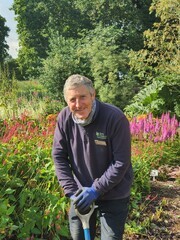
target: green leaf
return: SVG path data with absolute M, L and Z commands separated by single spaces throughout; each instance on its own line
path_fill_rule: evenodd
M 6 212 L 8 207 L 8 200 L 7 199 L 2 202 L 0 202 L 0 215 Z
M 37 234 L 41 234 L 41 231 L 37 228 L 33 228 L 31 231 L 32 233 Z
M 15 190 L 10 188 L 9 188 L 7 189 L 6 189 L 5 193 L 8 194 L 13 194 L 11 193 L 15 192 Z
M 7 215 L 8 215 L 12 214 L 15 208 L 15 206 L 11 206 L 7 211 Z
M 69 231 L 67 226 L 65 226 L 61 225 L 60 232 L 61 235 L 65 237 L 68 237 L 69 235 Z
M 9 219 L 11 219 L 7 216 L 1 216 L 0 221 L 1 219 L 1 224 L 2 226 L 9 222 Z
M 14 231 L 18 229 L 19 227 L 20 226 L 12 225 L 11 228 L 12 231 Z

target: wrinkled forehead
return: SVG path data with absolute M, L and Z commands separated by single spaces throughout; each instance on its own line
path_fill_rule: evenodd
M 78 96 L 86 94 L 94 95 L 95 93 L 95 89 L 86 85 L 82 84 L 74 84 L 70 86 L 67 86 L 64 90 L 64 97 L 66 101 L 67 101 L 67 100 L 69 97 L 69 95 L 80 95 Z

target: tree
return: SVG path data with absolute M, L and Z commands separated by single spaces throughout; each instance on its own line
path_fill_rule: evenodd
M 44 13 L 44 5 L 39 0 L 35 1 L 30 1 L 28 2 L 24 0 L 14 0 L 14 3 L 12 7 L 15 13 L 17 22 L 17 31 L 19 38 L 19 45 L 20 47 L 18 57 L 18 61 L 22 75 L 26 78 L 31 77 L 37 77 L 39 73 L 39 68 L 41 65 L 41 59 L 47 57 L 46 50 L 48 45 L 48 41 L 47 34 L 45 28 L 47 21 L 47 17 Z
M 17 24 L 17 31 L 19 35 L 19 43 L 20 47 L 18 59 L 21 70 L 26 78 L 35 77 L 39 76 L 39 71 L 42 64 L 42 60 L 46 59 L 49 48 L 50 41 L 51 35 L 55 32 L 64 37 L 69 38 L 78 38 L 79 31 L 85 27 L 90 28 L 91 27 L 88 20 L 86 16 L 81 14 L 79 10 L 74 7 L 74 1 L 70 0 L 71 1 L 61 0 L 63 1 L 53 0 L 46 1 L 44 0 L 31 1 L 19 0 L 14 0 L 13 8 L 15 12 L 16 16 Z
M 152 4 L 150 8 L 150 12 L 155 11 L 157 17 L 159 21 L 154 23 L 152 30 L 148 30 L 144 32 L 144 36 L 145 40 L 143 49 L 137 52 L 133 51 L 130 55 L 130 63 L 131 69 L 138 78 L 145 83 L 146 90 L 151 89 L 151 85 L 152 86 L 155 98 L 152 98 L 151 92 L 146 91 L 146 96 L 148 100 L 144 101 L 144 110 L 149 111 L 153 111 L 155 108 L 157 113 L 161 114 L 162 112 L 169 111 L 176 114 L 180 117 L 180 100 L 179 73 L 180 69 L 179 48 L 179 38 L 178 34 L 180 29 L 179 24 L 179 0 L 153 0 Z M 140 92 L 131 105 L 126 108 L 127 111 L 131 111 L 131 114 L 139 113 L 138 105 L 141 104 L 143 99 L 145 99 L 145 96 Z M 134 102 L 136 102 L 136 106 L 134 106 Z M 156 85 L 156 91 L 154 88 Z
M 77 41 L 76 41 L 71 38 L 65 39 L 64 37 L 60 36 L 59 36 L 56 32 L 51 39 L 50 44 L 51 51 L 50 51 L 48 56 L 46 60 L 44 60 L 43 65 L 42 72 L 40 77 L 41 81 L 46 88 L 50 94 L 54 99 L 59 99 L 63 101 L 63 87 L 64 83 L 68 76 L 74 73 L 81 72 L 77 56 Z
M 147 11 L 148 7 L 147 1 L 145 5 L 142 4 L 137 6 L 132 0 L 124 1 L 110 1 L 106 0 L 100 1 L 95 0 L 87 1 L 77 0 L 72 3 L 73 9 L 69 8 L 69 13 L 64 7 L 64 12 L 68 13 L 65 19 L 61 22 L 58 16 L 55 12 L 51 18 L 52 28 L 52 34 L 57 33 L 62 36 L 65 42 L 71 46 L 69 39 L 73 40 L 74 47 L 73 51 L 69 51 L 67 46 L 59 42 L 58 37 L 51 36 L 48 38 L 56 42 L 56 48 L 51 44 L 49 45 L 48 58 L 44 62 L 43 77 L 49 90 L 55 94 L 57 89 L 62 94 L 62 89 L 65 79 L 66 72 L 74 73 L 74 69 L 77 72 L 90 77 L 94 82 L 98 95 L 101 100 L 113 103 L 122 108 L 128 103 L 139 87 L 139 85 L 133 76 L 129 74 L 128 57 L 128 52 L 131 48 L 139 50 L 142 45 L 142 33 L 146 23 L 141 20 Z M 60 32 L 57 23 L 58 21 L 63 27 Z M 53 11 L 59 8 L 59 12 L 61 13 L 59 4 L 54 0 L 58 6 Z M 61 67 L 68 66 L 67 71 Z M 78 21 L 74 19 L 78 13 Z M 69 28 L 69 32 L 63 31 Z M 51 61 L 55 64 L 52 67 Z M 126 87 L 130 91 L 125 91 Z M 53 62 L 56 58 L 56 63 Z M 71 58 L 75 61 L 70 61 Z M 69 64 L 66 63 L 68 59 Z
M 9 70 L 8 65 L 2 65 L 4 66 L 0 66 L 0 108 L 2 112 L 7 112 L 5 113 L 9 116 L 7 117 L 14 115 L 17 110 L 18 106 L 17 97 L 17 82 L 15 76 L 11 74 Z
M 16 16 L 20 47 L 18 60 L 22 71 L 26 77 L 35 76 L 35 77 L 39 75 L 39 67 L 42 66 L 42 60 L 46 58 L 50 48 L 50 39 L 52 38 L 51 34 L 56 32 L 63 37 L 66 38 L 80 39 L 83 31 L 90 31 L 96 28 L 101 23 L 103 27 L 111 26 L 115 26 L 124 32 L 119 37 L 117 44 L 120 50 L 125 49 L 131 49 L 139 50 L 143 44 L 142 34 L 145 29 L 151 25 L 152 18 L 147 16 L 147 10 L 151 1 L 147 0 L 145 4 L 137 4 L 137 1 L 129 0 L 125 1 L 95 0 L 88 1 L 80 0 L 61 0 L 63 1 L 55 0 L 47 0 L 49 1 L 41 0 L 32 1 L 20 0 L 14 0 L 13 8 L 15 12 Z M 146 15 L 146 22 L 144 20 Z
M 9 47 L 6 42 L 5 38 L 8 36 L 9 28 L 6 26 L 5 25 L 6 22 L 5 17 L 4 19 L 1 15 L 0 18 L 0 61 L 1 65 L 3 63 L 5 58 L 8 54 L 7 51 L 9 48 Z
M 51 94 L 55 98 L 60 98 L 63 102 L 63 85 L 68 76 L 75 73 L 85 75 L 93 80 L 97 93 L 100 100 L 113 103 L 123 109 L 130 99 L 134 96 L 137 83 L 127 75 L 128 69 L 128 55 L 126 50 L 119 52 L 118 50 L 119 46 L 116 44 L 116 40 L 122 32 L 120 29 L 112 26 L 104 28 L 101 24 L 96 29 L 89 31 L 85 31 L 81 38 L 82 39 L 75 40 L 71 38 L 66 39 L 63 37 L 55 34 L 51 40 L 49 56 L 44 61 L 43 73 L 41 75 L 41 80 Z
M 135 84 L 134 80 L 129 81 L 128 73 L 129 69 L 128 62 L 128 50 L 125 49 L 120 51 L 117 43 L 119 38 L 123 35 L 123 31 L 115 26 L 111 26 L 103 27 L 100 23 L 95 29 L 86 33 L 81 46 L 79 50 L 79 54 L 85 58 L 89 65 L 90 71 L 87 75 L 89 75 L 93 79 L 97 94 L 100 100 L 114 104 L 122 108 L 123 109 L 127 103 L 127 99 L 124 94 L 126 93 L 129 99 L 135 94 L 133 88 Z M 125 91 L 125 86 L 129 88 L 129 92 Z
M 76 5 L 81 11 L 89 16 L 91 22 L 95 28 L 101 23 L 103 27 L 111 26 L 115 26 L 121 30 L 123 34 L 120 35 L 117 43 L 121 49 L 131 49 L 138 50 L 143 47 L 143 34 L 144 30 L 151 27 L 154 20 L 154 15 L 149 15 L 149 7 L 151 3 L 151 0 L 142 1 L 138 0 L 138 1 L 131 0 L 121 1 L 117 0 L 113 1 L 109 0 L 93 0 L 89 1 L 83 0 L 76 0 Z
M 8 76 L 11 80 L 14 76 L 17 80 L 23 80 L 19 67 L 17 60 L 17 59 L 12 58 L 12 56 L 8 55 L 4 60 L 4 61 L 3 65 L 4 69 L 8 69 Z

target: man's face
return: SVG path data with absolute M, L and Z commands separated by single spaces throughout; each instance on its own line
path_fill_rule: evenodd
M 66 93 L 66 100 L 71 112 L 78 118 L 81 119 L 86 119 L 89 115 L 92 109 L 92 105 L 95 98 L 95 93 L 90 93 L 88 88 L 84 86 L 79 86 L 79 87 L 72 89 L 67 90 Z

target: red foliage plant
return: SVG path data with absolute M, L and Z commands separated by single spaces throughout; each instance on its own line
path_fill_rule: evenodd
M 3 125 L 3 132 L 1 138 L 0 136 L 0 141 L 5 143 L 9 142 L 14 138 L 22 139 L 25 141 L 29 140 L 35 137 L 46 137 L 51 136 L 53 135 L 57 116 L 56 114 L 52 114 L 48 116 L 44 119 L 45 118 L 41 117 L 38 119 L 39 120 L 30 118 L 26 112 L 22 114 L 21 114 L 19 118 L 14 118 L 10 120 L 4 120 Z

